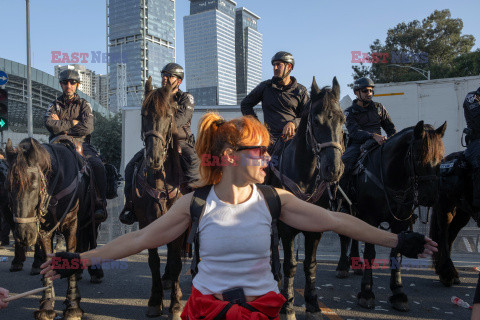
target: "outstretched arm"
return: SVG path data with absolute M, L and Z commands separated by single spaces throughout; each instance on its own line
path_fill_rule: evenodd
M 110 242 L 103 246 L 80 254 L 80 258 L 89 260 L 84 266 L 91 266 L 93 258 L 97 264 L 104 260 L 115 260 L 127 257 L 142 251 L 142 250 L 156 248 L 172 241 L 180 236 L 188 227 L 191 221 L 190 216 L 190 203 L 192 198 L 193 192 L 185 195 L 176 201 L 172 207 L 165 214 L 143 229 L 123 235 Z M 43 264 L 41 273 L 48 277 L 56 276 L 53 279 L 60 277 L 51 266 L 52 262 L 50 258 L 46 263 Z
M 276 189 L 279 194 L 282 204 L 282 209 L 280 219 L 285 223 L 300 230 L 315 232 L 333 231 L 338 233 L 360 241 L 392 248 L 398 247 L 399 243 L 399 236 L 395 234 L 376 228 L 353 216 L 340 212 L 333 212 L 299 199 L 292 194 L 282 189 Z M 425 236 L 425 241 L 424 250 L 420 257 L 425 257 L 432 254 L 436 249 L 437 244 Z

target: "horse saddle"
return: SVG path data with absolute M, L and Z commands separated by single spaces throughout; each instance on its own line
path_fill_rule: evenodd
M 374 150 L 380 147 L 380 146 L 374 139 L 370 139 L 360 146 L 361 153 L 353 168 L 352 173 L 352 175 L 357 175 L 363 172 L 365 168 L 364 167 L 363 165 L 368 154 L 369 154 Z

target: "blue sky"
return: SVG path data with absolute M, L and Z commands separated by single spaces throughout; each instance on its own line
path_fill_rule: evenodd
M 480 43 L 480 30 L 477 13 L 480 12 L 480 1 L 476 0 L 377 1 L 373 0 L 364 2 L 358 1 L 288 0 L 238 0 L 237 7 L 244 6 L 261 17 L 258 25 L 264 39 L 263 52 L 263 79 L 272 77 L 270 58 L 276 51 L 283 50 L 291 52 L 296 60 L 296 66 L 292 74 L 309 89 L 313 75 L 320 86 L 331 84 L 332 77 L 336 75 L 341 85 L 342 95 L 350 94 L 350 89 L 346 85 L 352 82 L 351 51 L 367 52 L 371 43 L 377 38 L 384 42 L 386 35 L 386 31 L 403 21 L 422 20 L 435 10 L 450 9 L 453 18 L 462 18 L 464 26 L 463 33 L 472 35 L 478 40 L 474 48 L 478 48 Z M 53 67 L 51 51 L 77 52 L 106 51 L 105 30 L 105 0 L 64 0 L 60 1 L 46 0 L 30 0 L 32 66 L 49 73 L 53 74 Z M 0 46 L 0 57 L 26 64 L 25 15 L 25 0 L 0 0 L 2 35 Z M 177 62 L 184 65 L 183 30 L 183 17 L 189 14 L 189 0 L 176 0 L 177 38 Z M 88 63 L 87 67 L 99 73 L 105 73 L 105 63 Z

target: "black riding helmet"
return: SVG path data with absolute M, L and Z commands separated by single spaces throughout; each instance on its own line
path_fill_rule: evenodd
M 68 69 L 62 71 L 59 76 L 59 81 L 61 82 L 67 80 L 74 80 L 78 82 L 79 83 L 81 82 L 79 73 L 75 70 Z
M 356 80 L 354 83 L 353 89 L 354 91 L 355 92 L 362 89 L 367 87 L 371 87 L 373 88 L 375 87 L 375 83 L 369 78 L 363 77 L 361 78 Z
M 162 74 L 164 73 L 168 73 L 174 76 L 175 76 L 183 81 L 184 77 L 184 71 L 183 67 L 176 63 L 168 63 L 168 64 L 164 66 L 161 72 Z
M 284 51 L 279 51 L 273 56 L 271 60 L 271 64 L 273 65 L 275 61 L 279 61 L 283 62 L 287 64 L 291 64 L 292 67 L 290 71 L 287 73 L 285 68 L 281 77 L 275 77 L 276 79 L 274 80 L 278 81 L 282 81 L 285 77 L 287 77 L 289 73 L 293 70 L 295 63 L 295 61 L 292 54 L 289 53 Z
M 295 61 L 292 54 L 284 51 L 279 51 L 272 57 L 271 62 L 272 66 L 275 61 L 281 61 L 285 63 L 288 63 L 292 65 L 292 70 L 293 70 L 295 63 Z

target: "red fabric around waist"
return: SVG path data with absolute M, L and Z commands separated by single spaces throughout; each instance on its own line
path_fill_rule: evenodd
M 248 304 L 260 312 L 253 312 L 239 305 L 234 304 L 228 311 L 225 318 L 227 320 L 246 320 L 250 319 L 255 320 L 259 320 L 278 319 L 279 312 L 286 300 L 282 295 L 271 291 Z M 182 320 L 195 320 L 197 319 L 212 320 L 230 303 L 227 301 L 222 301 L 217 299 L 212 295 L 204 295 L 192 286 L 192 293 L 187 302 L 181 316 Z

